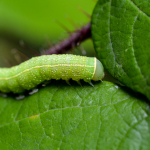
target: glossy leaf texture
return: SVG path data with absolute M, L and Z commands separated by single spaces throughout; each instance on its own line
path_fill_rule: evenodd
M 57 81 L 49 86 L 42 88 L 38 92 L 19 101 L 15 100 L 11 97 L 4 98 L 0 97 L 0 149 L 18 150 L 22 149 L 65 149 L 80 150 L 85 149 L 89 150 L 94 149 L 120 150 L 125 149 L 131 150 L 136 149 L 149 149 L 150 145 L 150 109 L 148 104 L 143 97 L 137 98 L 134 92 L 130 95 L 130 90 L 122 88 L 115 84 L 106 81 L 97 83 L 92 87 L 85 83 L 82 87 L 75 83 L 70 86 L 63 82 Z
M 98 54 L 98 57 L 102 62 L 105 68 L 109 71 L 112 76 L 120 81 L 120 82 L 134 90 L 139 92 L 145 95 L 150 99 L 150 27 L 150 0 L 99 0 L 93 12 L 92 19 L 92 35 L 95 48 Z

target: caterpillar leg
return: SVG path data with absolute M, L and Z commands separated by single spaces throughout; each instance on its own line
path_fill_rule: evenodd
M 70 82 L 68 81 L 70 80 L 66 80 L 66 83 L 71 86 Z
M 25 98 L 25 95 L 19 95 L 14 98 L 17 100 L 21 100 Z
M 79 80 L 77 81 L 76 82 L 81 86 L 82 86 L 80 80 Z
M 35 88 L 36 89 L 32 89 L 29 93 L 29 95 L 33 95 L 33 94 L 38 92 L 39 89 Z
M 93 88 L 94 86 L 91 81 L 89 82 L 88 82 Z
M 48 85 L 49 83 L 50 85 L 51 80 L 47 81 L 46 79 L 42 84 L 43 87 Z

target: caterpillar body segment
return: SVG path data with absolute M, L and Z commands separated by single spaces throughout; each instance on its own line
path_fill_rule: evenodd
M 101 62 L 94 57 L 77 56 L 75 55 L 65 54 L 67 55 L 45 55 L 37 57 L 33 57 L 33 58 L 20 64 L 20 65 L 9 68 L 1 68 L 0 71 L 0 91 L 6 93 L 12 92 L 15 93 L 21 93 L 27 90 L 33 89 L 35 87 L 46 80 L 56 79 L 57 80 L 62 79 L 68 81 L 71 79 L 75 80 L 75 81 L 79 82 L 80 79 L 82 79 L 86 82 L 91 82 L 91 80 L 97 81 L 102 79 L 104 76 L 104 70 L 102 65 Z

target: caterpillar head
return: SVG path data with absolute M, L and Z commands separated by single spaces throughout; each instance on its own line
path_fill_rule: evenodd
M 95 58 L 96 63 L 95 64 L 95 69 L 94 74 L 92 80 L 96 81 L 101 80 L 104 76 L 104 69 L 102 64 L 99 60 Z

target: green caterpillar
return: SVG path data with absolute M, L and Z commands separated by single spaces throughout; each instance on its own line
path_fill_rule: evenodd
M 35 87 L 46 80 L 56 79 L 57 80 L 62 79 L 68 81 L 72 78 L 74 80 L 78 82 L 81 78 L 82 79 L 86 82 L 91 82 L 91 80 L 97 81 L 102 79 L 104 76 L 104 70 L 102 65 L 101 62 L 94 57 L 89 57 L 72 55 L 66 54 L 68 55 L 45 55 L 37 57 L 33 57 L 33 58 L 20 64 L 20 65 L 9 68 L 1 68 L 0 71 L 0 91 L 6 93 L 12 92 L 15 93 L 21 93 L 27 90 L 33 89 Z

